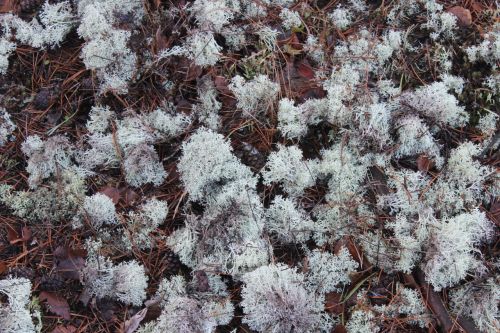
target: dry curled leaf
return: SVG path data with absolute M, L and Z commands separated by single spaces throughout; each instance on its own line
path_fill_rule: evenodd
M 308 79 L 313 79 L 314 77 L 314 72 L 312 68 L 306 61 L 301 61 L 297 66 L 297 73 L 302 77 Z
M 141 322 L 145 317 L 148 310 L 148 308 L 144 308 L 138 312 L 128 320 L 124 323 L 122 332 L 125 333 L 133 333 L 139 326 Z
M 99 192 L 107 196 L 112 200 L 115 205 L 119 202 L 121 195 L 121 191 L 116 188 L 108 186 L 107 186 L 103 188 L 99 191 Z
M 32 232 L 30 228 L 26 226 L 25 225 L 22 229 L 22 235 L 21 240 L 27 242 L 25 241 L 29 241 L 32 237 Z
M 330 313 L 337 315 L 339 315 L 344 312 L 344 307 L 342 301 L 342 294 L 334 292 L 330 292 L 325 295 L 325 310 Z
M 14 0 L 0 0 L 0 13 L 7 13 L 13 10 L 14 10 L 15 5 Z
M 434 165 L 433 161 L 429 159 L 427 155 L 423 154 L 418 157 L 416 161 L 418 170 L 424 172 L 428 172 Z
M 463 27 L 470 26 L 472 23 L 472 19 L 471 12 L 467 9 L 463 7 L 459 6 L 455 6 L 451 8 L 447 11 L 457 17 L 457 23 L 461 26 L 465 26 Z
M 347 333 L 347 330 L 344 325 L 338 324 L 340 325 L 336 325 L 334 331 L 333 329 L 333 333 Z
M 8 267 L 6 263 L 2 261 L 0 261 L 0 274 L 2 274 L 7 271 Z
M 68 321 L 70 318 L 70 308 L 68 303 L 66 299 L 56 293 L 46 292 L 45 291 L 40 293 L 39 297 L 41 301 L 46 301 L 48 306 L 49 311 L 55 314 L 60 316 Z
M 129 206 L 139 199 L 139 196 L 135 191 L 128 187 L 123 187 L 121 188 L 120 189 L 120 193 L 121 199 L 122 199 L 125 206 Z
M 163 28 L 162 30 L 160 26 L 156 31 L 155 36 L 155 41 L 156 51 L 159 52 L 167 48 L 168 43 L 168 39 L 163 33 Z
M 62 277 L 70 279 L 79 280 L 80 278 L 80 270 L 84 267 L 85 263 L 84 257 L 85 255 L 85 251 L 72 249 L 60 246 L 53 253 L 55 258 L 56 270 Z
M 62 325 L 57 325 L 52 332 L 53 333 L 73 333 L 77 331 L 76 327 L 75 327 L 71 325 L 66 326 Z
M 19 236 L 16 230 L 8 224 L 6 224 L 7 234 L 7 238 L 9 241 L 11 245 L 12 245 L 18 242 L 19 240 Z

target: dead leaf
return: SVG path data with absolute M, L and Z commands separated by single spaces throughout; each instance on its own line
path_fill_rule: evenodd
M 457 23 L 461 26 L 466 27 L 471 25 L 472 23 L 472 19 L 471 12 L 467 9 L 463 7 L 459 6 L 455 6 L 451 8 L 447 11 L 457 17 Z
M 7 238 L 9 241 L 11 245 L 16 243 L 20 241 L 19 238 L 19 236 L 17 232 L 14 228 L 7 224 L 6 226 L 7 230 Z
M 300 54 L 300 50 L 304 49 L 303 48 L 303 45 L 301 44 L 299 39 L 296 34 L 297 33 L 292 33 L 289 37 L 283 40 L 279 40 L 278 43 L 278 45 L 283 45 L 286 47 L 288 44 L 289 48 L 297 50 Z
M 97 300 L 93 303 L 100 314 L 101 318 L 107 322 L 112 322 L 116 320 L 117 318 L 115 314 L 118 310 L 117 306 L 115 302 L 109 298 L 102 298 Z
M 53 333 L 73 333 L 77 331 L 76 327 L 75 327 L 71 325 L 66 326 L 62 325 L 57 325 L 52 332 Z
M 494 222 L 499 226 L 500 226 L 500 201 L 497 201 L 493 203 L 492 202 L 489 212 L 490 219 Z
M 72 249 L 60 246 L 55 250 L 53 254 L 56 260 L 56 270 L 62 277 L 70 279 L 79 280 L 80 278 L 80 270 L 84 267 L 85 263 L 84 257 L 85 255 L 85 251 L 81 250 Z
M 471 7 L 474 12 L 478 13 L 482 12 L 485 8 L 483 5 L 475 1 L 472 1 Z
M 297 71 L 300 76 L 307 79 L 313 79 L 314 77 L 314 72 L 312 68 L 307 62 L 303 61 L 297 65 Z
M 123 187 L 120 189 L 121 197 L 125 205 L 128 206 L 132 205 L 133 203 L 139 199 L 139 196 L 135 191 L 128 187 Z
M 196 280 L 196 289 L 201 292 L 206 292 L 210 290 L 210 286 L 209 282 L 208 277 L 205 271 L 201 270 L 198 270 L 194 272 L 194 277 Z
M 106 195 L 107 196 L 111 199 L 115 205 L 119 202 L 121 196 L 120 192 L 121 191 L 116 188 L 108 186 L 102 188 L 99 192 Z
M 428 156 L 424 154 L 423 154 L 419 156 L 416 161 L 418 170 L 423 172 L 427 172 L 434 166 L 434 162 L 428 158 Z
M 50 312 L 60 316 L 66 320 L 69 320 L 71 316 L 70 313 L 70 308 L 68 303 L 66 299 L 59 295 L 55 293 L 47 292 L 44 291 L 40 293 L 39 297 L 41 301 L 46 301 Z
M 284 52 L 288 54 L 294 56 L 299 55 L 303 52 L 300 50 L 296 49 L 289 44 L 285 44 L 283 47 Z
M 26 226 L 25 225 L 22 229 L 22 238 L 21 236 L 22 241 L 29 241 L 32 237 L 32 232 L 30 228 Z
M 342 298 L 342 294 L 334 292 L 330 292 L 325 295 L 325 308 L 327 312 L 337 315 L 341 314 L 344 310 L 343 307 Z
M 188 81 L 196 80 L 198 78 L 202 75 L 203 71 L 202 67 L 194 64 L 195 63 L 191 63 L 187 69 L 185 80 Z
M 346 326 L 344 326 L 340 324 L 338 324 L 333 331 L 333 333 L 347 333 L 347 331 L 345 327 Z
M 138 312 L 123 324 L 123 333 L 133 333 L 139 326 L 141 322 L 145 317 L 148 310 L 148 308 L 144 308 Z
M 227 79 L 222 76 L 216 76 L 214 79 L 214 83 L 216 88 L 219 92 L 224 93 L 230 94 L 231 92 L 229 88 L 228 87 L 229 83 Z
M 8 268 L 5 262 L 1 261 L 0 264 L 0 274 L 2 274 L 7 271 Z
M 162 50 L 167 48 L 167 43 L 168 39 L 163 33 L 163 29 L 160 27 L 159 26 L 155 34 L 156 50 L 156 52 L 158 52 Z
M 4 1 L 0 1 L 0 13 L 6 13 L 14 10 L 14 1 L 12 0 L 2 0 Z
M 233 94 L 229 88 L 228 87 L 229 83 L 227 79 L 222 76 L 217 76 L 214 78 L 214 82 L 215 86 L 219 93 L 218 97 L 224 106 L 228 108 L 232 108 L 236 105 L 237 101 L 233 96 Z

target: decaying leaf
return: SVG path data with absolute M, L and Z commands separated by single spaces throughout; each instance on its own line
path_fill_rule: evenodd
M 112 200 L 115 205 L 119 202 L 121 195 L 121 191 L 115 187 L 107 186 L 103 188 L 99 191 L 99 192 L 108 196 Z
M 15 1 L 13 0 L 2 0 L 4 1 L 0 1 L 0 13 L 7 13 L 13 10 L 14 10 Z
M 45 292 L 41 292 L 39 296 L 41 301 L 46 301 L 49 311 L 55 314 L 60 316 L 68 321 L 70 318 L 70 308 L 68 303 L 66 299 L 59 295 L 55 293 L 47 292 L 43 291 Z
M 463 7 L 459 6 L 455 6 L 447 10 L 449 11 L 450 13 L 457 17 L 457 23 L 461 26 L 470 26 L 472 23 L 472 19 L 471 12 L 467 9 Z
M 55 261 L 56 265 L 56 270 L 62 277 L 70 279 L 79 280 L 80 278 L 80 270 L 84 267 L 85 263 L 84 257 L 86 252 L 82 250 L 77 250 L 65 247 L 59 246 L 54 252 Z
M 52 332 L 53 333 L 73 333 L 77 331 L 77 328 L 71 325 L 63 326 L 65 325 L 57 325 Z
M 423 172 L 427 172 L 432 168 L 434 164 L 432 160 L 429 159 L 427 155 L 423 154 L 425 155 L 420 155 L 417 159 L 417 166 L 418 170 Z
M 141 322 L 145 317 L 147 313 L 148 309 L 149 308 L 144 308 L 138 312 L 123 324 L 123 328 L 122 332 L 125 333 L 133 333 L 139 326 Z

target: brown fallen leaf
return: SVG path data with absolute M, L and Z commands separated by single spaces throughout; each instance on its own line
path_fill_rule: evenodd
M 491 204 L 490 211 L 489 209 L 488 215 L 493 222 L 498 226 L 500 226 L 500 201 L 495 201 L 495 202 Z
M 457 17 L 457 23 L 461 26 L 466 27 L 471 25 L 472 23 L 472 19 L 471 12 L 467 9 L 463 7 L 459 6 L 455 6 L 451 8 L 447 11 Z
M 106 195 L 107 196 L 111 199 L 115 205 L 119 202 L 121 195 L 120 190 L 114 187 L 108 186 L 107 186 L 100 189 L 99 192 Z
M 339 324 L 340 325 L 336 325 L 335 330 L 334 328 L 333 333 L 347 333 L 347 329 L 343 325 Z
M 7 239 L 8 239 L 10 244 L 12 245 L 20 241 L 19 238 L 19 236 L 16 230 L 8 224 L 6 224 L 7 232 Z
M 218 97 L 222 103 L 226 108 L 232 108 L 236 105 L 237 101 L 234 97 L 232 91 L 228 88 L 229 82 L 227 79 L 222 76 L 215 76 L 214 81 L 215 86 L 218 92 L 219 92 L 219 96 Z
M 139 326 L 141 322 L 145 317 L 148 310 L 148 308 L 144 308 L 138 312 L 123 324 L 123 328 L 122 332 L 125 333 L 133 333 Z
M 427 155 L 423 154 L 419 156 L 416 161 L 418 170 L 424 172 L 428 172 L 434 165 L 433 161 L 429 159 Z
M 22 241 L 29 241 L 32 237 L 32 232 L 30 228 L 26 226 L 25 225 L 22 229 L 22 238 L 21 236 Z
M 4 0 L 2 1 L 0 0 L 0 13 L 6 13 L 14 10 L 14 0 Z
M 85 263 L 84 256 L 85 258 L 85 251 L 59 246 L 54 252 L 56 271 L 63 277 L 69 279 L 80 280 L 80 270 L 84 267 Z
M 124 187 L 120 188 L 120 195 L 123 202 L 126 206 L 128 206 L 132 205 L 135 201 L 139 199 L 139 195 L 132 189 L 128 187 Z
M 185 78 L 186 81 L 190 81 L 195 80 L 201 76 L 203 72 L 203 68 L 201 66 L 194 64 L 194 62 L 188 66 Z
M 57 325 L 52 332 L 53 333 L 73 333 L 77 331 L 76 327 L 75 327 L 71 325 L 66 326 L 62 325 Z
M 210 287 L 208 277 L 205 271 L 201 270 L 198 270 L 194 272 L 194 276 L 196 280 L 196 289 L 201 292 L 206 292 L 210 290 Z
M 55 293 L 47 292 L 44 291 L 40 293 L 39 297 L 41 301 L 46 301 L 48 306 L 49 311 L 57 315 L 61 316 L 64 320 L 69 320 L 71 316 L 70 313 L 70 308 L 68 303 L 66 299 L 59 295 Z
M 2 261 L 0 261 L 0 274 L 2 274 L 7 271 L 8 267 L 6 263 Z
M 337 315 L 340 315 L 344 310 L 344 306 L 342 302 L 342 294 L 334 292 L 330 292 L 325 295 L 325 310 L 330 313 Z
M 297 73 L 302 77 L 308 79 L 313 79 L 314 77 L 314 72 L 312 68 L 307 62 L 308 61 L 301 61 L 297 66 Z
M 158 53 L 163 50 L 167 48 L 168 43 L 168 39 L 163 33 L 163 31 L 160 26 L 156 31 L 155 36 L 155 42 L 156 52 Z
M 471 7 L 474 12 L 479 13 L 486 9 L 485 8 L 482 4 L 474 0 L 472 0 Z

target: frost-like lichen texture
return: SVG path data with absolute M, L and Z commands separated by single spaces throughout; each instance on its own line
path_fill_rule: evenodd
M 264 184 L 278 183 L 282 184 L 283 189 L 289 194 L 293 196 L 301 195 L 306 188 L 314 185 L 317 174 L 317 161 L 313 160 L 304 160 L 302 152 L 297 146 L 291 146 L 287 147 L 279 145 L 277 151 L 270 154 L 264 169 L 263 174 Z
M 116 212 L 115 206 L 111 198 L 101 193 L 98 193 L 91 196 L 85 198 L 82 209 L 79 215 L 74 217 L 73 224 L 76 228 L 82 224 L 82 220 L 87 220 L 95 230 L 99 230 L 102 225 L 109 225 L 118 224 L 118 218 Z
M 192 135 L 188 141 L 183 144 L 183 154 L 178 163 L 178 169 L 181 175 L 181 179 L 191 199 L 195 201 L 199 200 L 207 202 L 222 200 L 227 196 L 234 192 L 243 190 L 254 187 L 256 181 L 250 169 L 239 161 L 232 153 L 232 148 L 222 135 L 207 129 L 201 129 Z
M 154 237 L 150 235 L 166 220 L 168 212 L 168 206 L 167 202 L 155 198 L 151 198 L 141 206 L 137 212 L 131 212 L 127 218 L 126 227 L 126 231 L 123 240 L 124 245 L 130 249 L 131 249 L 135 246 L 141 249 L 148 249 L 155 245 Z
M 110 297 L 126 304 L 141 306 L 146 297 L 146 292 L 148 277 L 146 276 L 144 267 L 134 260 L 120 263 L 116 265 L 108 258 L 99 254 L 102 243 L 99 241 L 90 241 L 86 243 L 89 253 L 85 265 L 81 273 L 81 279 L 82 283 L 85 287 L 84 293 L 90 296 L 94 296 L 98 298 Z
M 96 71 L 101 84 L 101 93 L 111 90 L 124 95 L 128 90 L 128 84 L 136 70 L 137 57 L 127 45 L 133 32 L 118 28 L 119 18 L 128 15 L 132 17 L 135 24 L 139 23 L 144 13 L 142 3 L 138 0 L 116 1 L 87 0 L 78 2 L 78 13 L 81 21 L 78 31 L 79 35 L 87 41 L 82 49 L 81 57 L 87 68 Z M 113 14 L 108 16 L 109 12 Z
M 0 321 L 1 331 L 5 333 L 34 333 L 39 331 L 40 327 L 36 326 L 33 321 L 33 317 L 37 317 L 40 318 L 40 314 L 34 313 L 30 310 L 31 282 L 25 278 L 19 278 L 7 277 L 6 279 L 0 280 L 0 294 L 6 295 L 8 300 L 6 304 L 0 304 Z
M 406 94 L 402 96 L 402 102 L 423 115 L 442 123 L 456 127 L 463 126 L 467 121 L 467 115 L 463 106 L 460 106 L 458 101 L 455 96 L 449 93 L 449 89 L 444 82 L 434 82 L 435 83 L 422 87 L 411 93 Z
M 242 76 L 235 76 L 231 81 L 229 88 L 235 95 L 238 102 L 237 106 L 244 111 L 244 117 L 254 117 L 265 112 L 268 107 L 272 104 L 279 91 L 279 86 L 277 83 L 273 82 L 265 75 L 258 75 L 251 80 L 246 81 Z
M 105 0 L 12 0 L 0 3 L 0 222 L 0 318 L 0 333 L 28 332 L 67 329 L 108 330 L 112 327 L 140 333 L 206 333 L 250 331 L 268 333 L 352 333 L 438 331 L 450 330 L 433 305 L 442 303 L 455 327 L 486 333 L 499 331 L 498 244 L 499 172 L 500 26 L 488 1 L 398 0 L 394 1 L 202 0 L 181 1 Z M 69 304 L 71 320 L 57 312 L 46 293 Z M 35 317 L 41 298 L 47 307 L 43 321 Z M 13 311 L 15 293 L 23 295 L 22 305 Z M 22 281 L 22 290 L 13 284 Z
M 277 196 L 269 208 L 266 212 L 266 228 L 272 233 L 276 234 L 280 241 L 292 243 L 300 242 L 301 243 L 306 241 L 310 238 L 313 227 L 313 222 L 308 216 L 306 212 L 298 208 L 293 200 L 284 198 L 281 196 Z
M 188 285 L 183 277 L 178 275 L 161 281 L 156 297 L 162 307 L 162 311 L 158 319 L 151 323 L 145 325 L 138 331 L 143 333 L 150 332 L 158 333 L 163 332 L 179 332 L 183 333 L 198 332 L 214 332 L 218 325 L 227 325 L 233 317 L 234 307 L 227 295 L 226 286 L 219 276 L 210 274 L 204 272 L 199 275 L 208 278 L 208 286 L 209 290 L 205 291 L 196 290 L 192 285 Z
M 194 61 L 196 65 L 204 67 L 207 66 L 213 66 L 219 61 L 222 49 L 220 45 L 216 41 L 212 32 L 208 31 L 198 31 L 189 36 L 184 45 L 180 46 L 175 46 L 169 49 L 164 50 L 159 56 L 160 59 L 172 56 L 185 56 Z
M 474 282 L 469 283 L 453 291 L 450 296 L 451 300 L 452 310 L 456 315 L 472 318 L 480 331 L 491 333 L 496 332 L 500 326 L 500 311 L 497 306 L 500 302 L 500 290 L 498 276 L 490 278 L 483 282 L 478 283 Z
M 5 109 L 1 108 L 0 109 L 0 147 L 4 146 L 9 140 L 10 137 L 16 128 L 15 124 L 12 120 L 10 115 Z
M 280 264 L 276 265 L 263 266 L 243 276 L 244 285 L 242 291 L 243 299 L 241 303 L 244 313 L 243 322 L 248 324 L 253 329 L 259 332 L 288 332 L 295 330 L 302 332 L 327 332 L 331 327 L 331 323 L 323 312 L 323 298 L 307 290 L 305 285 L 304 276 L 286 265 Z
M 9 65 L 9 56 L 15 51 L 16 47 L 16 43 L 15 43 L 4 37 L 0 39 L 0 74 L 4 74 L 7 72 Z
M 29 22 L 23 20 L 17 16 L 11 15 L 2 17 L 8 28 L 15 28 L 15 37 L 20 44 L 26 44 L 36 48 L 44 48 L 49 47 L 53 48 L 60 45 L 76 23 L 75 16 L 69 1 L 64 1 L 52 4 L 46 1 L 43 5 L 38 18 L 34 18 Z
M 358 263 L 354 261 L 346 248 L 342 248 L 338 254 L 336 255 L 326 252 L 315 250 L 307 257 L 308 271 L 306 275 L 306 279 L 311 289 L 318 293 L 326 293 L 334 291 L 339 291 L 350 282 L 349 275 L 357 269 Z
M 491 237 L 493 230 L 493 225 L 486 217 L 484 213 L 477 211 L 469 213 L 464 213 L 450 219 L 441 221 L 437 226 L 436 232 L 433 237 L 429 251 L 423 267 L 427 281 L 433 285 L 434 289 L 439 291 L 443 288 L 453 286 L 466 277 L 468 273 L 475 271 L 478 272 L 482 270 L 482 262 L 475 257 L 475 253 L 479 251 L 478 246 Z

